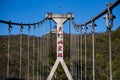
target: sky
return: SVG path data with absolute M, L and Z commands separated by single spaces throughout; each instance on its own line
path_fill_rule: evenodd
M 99 14 L 101 12 L 106 9 L 106 5 L 109 1 L 110 2 L 114 3 L 116 0 L 0 0 L 0 20 L 7 20 L 5 21 L 11 20 L 12 22 L 23 23 L 31 23 L 38 22 L 45 18 L 47 13 L 50 12 L 52 12 L 54 14 L 67 14 L 68 12 L 72 12 L 74 15 L 74 21 L 79 24 L 81 24 L 90 20 L 90 18 L 95 16 Z M 116 17 L 116 19 L 114 21 L 114 25 L 112 29 L 113 30 L 117 29 L 118 26 L 120 26 L 120 5 L 113 9 L 113 13 Z M 96 28 L 96 32 L 105 32 L 106 30 L 105 20 L 102 17 L 95 21 L 95 22 L 98 26 Z M 39 35 L 43 35 L 43 34 L 48 32 L 49 31 L 49 27 L 42 27 L 42 29 L 34 31 L 31 28 L 31 34 L 33 33 Z M 0 35 L 6 35 L 8 33 L 7 30 L 7 25 L 0 23 Z M 19 28 L 18 26 L 14 26 L 12 30 L 11 34 L 19 34 Z M 67 21 L 66 24 L 64 26 L 64 31 L 67 32 L 69 31 L 69 24 Z M 23 33 L 26 34 L 27 34 L 27 28 L 24 28 Z M 49 26 L 49 22 L 47 22 L 42 26 Z M 52 27 L 56 26 L 55 25 L 54 21 L 53 23 L 52 21 Z M 90 30 L 87 31 L 90 32 Z

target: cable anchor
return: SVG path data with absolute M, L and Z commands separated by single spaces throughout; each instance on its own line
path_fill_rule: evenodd
M 86 35 L 87 31 L 88 28 L 85 23 L 83 25 L 84 27 L 84 31 L 86 32 L 84 32 Z
M 82 25 L 80 25 L 80 33 L 82 33 L 82 29 L 83 29 Z
M 8 32 L 10 33 L 12 28 L 10 19 L 8 25 Z
M 111 11 L 110 7 L 112 4 L 113 3 L 109 3 L 108 2 L 107 7 L 108 12 L 105 17 L 106 21 L 106 26 L 108 30 L 112 30 L 110 29 L 112 28 L 114 23 L 113 20 L 114 18 L 115 20 L 115 17 L 112 13 L 112 9 Z
M 91 28 L 91 32 L 94 33 L 95 31 L 95 27 L 97 26 L 94 22 L 94 17 L 92 17 L 91 20 L 91 25 L 90 23 Z
M 23 32 L 23 26 L 21 22 L 20 27 L 20 32 Z

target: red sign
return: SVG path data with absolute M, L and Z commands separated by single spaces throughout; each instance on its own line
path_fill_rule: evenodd
M 58 57 L 63 57 L 62 54 L 63 53 L 58 53 Z
M 57 51 L 58 55 L 57 56 L 61 58 L 63 57 L 63 34 L 62 27 L 58 27 L 57 40 Z
M 62 46 L 60 44 L 58 47 L 58 51 L 62 51 Z
M 58 44 L 63 44 L 63 42 L 64 41 L 60 40 L 59 39 Z

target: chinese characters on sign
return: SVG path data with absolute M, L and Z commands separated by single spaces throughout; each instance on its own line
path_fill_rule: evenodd
M 57 56 L 60 58 L 64 57 L 63 56 L 63 32 L 62 27 L 58 27 L 58 32 L 57 37 L 58 35 L 57 39 L 58 37 L 57 41 L 58 40 L 57 44 L 58 44 L 57 48 L 58 52 L 57 50 L 58 53 Z

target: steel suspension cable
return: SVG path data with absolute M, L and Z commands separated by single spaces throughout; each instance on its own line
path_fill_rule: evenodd
M 30 76 L 29 67 L 29 61 L 30 63 L 29 59 L 30 49 L 30 38 L 29 40 L 30 34 L 30 26 L 28 26 L 28 61 L 27 72 L 28 70 L 27 80 L 31 79 L 28 77 L 30 77 L 29 74 Z
M 23 77 L 21 75 L 23 74 L 21 73 L 22 67 L 22 36 L 23 26 L 21 24 L 20 29 L 20 59 L 19 57 L 20 61 L 20 65 L 19 69 L 20 73 L 19 74 L 19 78 Z
M 43 80 L 44 80 L 44 61 L 43 63 L 44 59 L 44 38 L 42 34 L 42 74 Z
M 8 48 L 7 61 L 7 78 L 9 78 L 9 74 L 10 68 L 9 70 L 10 66 L 9 63 L 10 65 L 10 35 L 11 29 L 12 27 L 10 23 L 8 26 Z
M 74 79 L 77 80 L 78 78 L 78 49 L 76 48 L 78 48 L 77 44 L 78 46 L 77 42 L 78 43 L 77 39 L 78 41 L 77 37 L 78 39 L 77 35 L 77 31 L 78 25 L 74 25 L 73 23 L 74 30 L 74 32 L 72 28 L 71 31 L 74 33 L 72 34 L 71 35 L 71 46 L 72 44 L 71 49 L 71 57 L 72 55 L 71 63 L 73 60 L 73 63 L 71 67 L 72 72 L 73 76 Z M 72 22 L 73 22 L 73 21 L 72 20 Z M 74 53 L 75 53 L 75 54 L 74 55 Z
M 79 32 L 79 28 L 80 28 L 80 33 L 81 33 L 81 35 L 78 35 L 76 34 L 77 37 L 76 38 L 77 38 L 77 41 L 76 42 L 78 43 L 76 45 L 77 47 L 76 47 L 77 55 L 76 55 L 77 56 L 76 59 L 77 59 L 77 80 L 80 80 L 82 78 L 82 66 L 81 65 L 82 65 L 82 55 L 81 54 L 82 53 L 82 47 L 81 46 L 82 45 L 82 42 L 81 42 L 82 40 L 81 40 L 82 38 L 81 38 L 82 33 L 81 32 L 82 31 L 82 27 L 79 27 L 80 25 L 76 24 L 73 20 L 72 23 L 76 31 Z M 79 68 L 79 65 L 81 66 L 81 68 Z M 79 61 L 81 64 L 79 64 Z M 80 59 L 81 58 L 81 60 Z M 80 38 L 81 38 L 81 39 Z M 81 57 L 80 56 L 81 56 Z M 81 62 L 80 61 L 81 61 Z M 80 74 L 80 75 L 79 75 Z M 81 76 L 81 77 L 80 76 Z
M 75 46 L 75 41 L 74 43 L 75 39 L 75 34 L 73 30 L 71 31 L 73 31 L 72 42 L 72 56 L 74 55 L 75 56 L 75 60 L 74 57 L 73 58 L 73 63 L 74 61 L 73 65 L 74 63 L 73 68 L 73 74 L 75 74 L 74 77 L 75 80 L 76 78 L 76 54 L 75 49 L 76 49 Z M 75 71 L 74 72 L 74 70 L 75 70 Z M 74 53 L 75 53 L 75 54 L 74 54 Z
M 48 75 L 49 65 L 49 32 L 47 35 L 46 45 L 47 49 L 46 47 L 47 51 L 47 72 L 46 70 L 47 73 L 46 78 L 49 74 Z M 49 26 L 48 23 L 47 26 Z M 47 27 L 46 26 L 46 28 L 47 28 Z M 49 28 L 48 27 L 48 29 L 49 29 Z
M 93 80 L 95 80 L 95 63 L 94 65 L 95 61 L 95 57 L 94 48 L 94 32 L 92 32 L 92 47 L 93 59 Z
M 45 38 L 43 36 L 43 62 L 44 60 L 43 65 L 43 80 L 45 80 Z
M 77 53 L 76 53 L 76 34 L 75 34 L 75 28 L 73 32 L 73 39 L 72 40 L 74 40 L 72 41 L 73 43 L 72 45 L 74 46 L 72 48 L 73 50 L 74 57 L 76 57 L 73 60 L 74 61 L 74 69 L 73 69 L 74 70 L 74 79 L 77 80 L 77 67 L 76 67 L 76 64 L 77 64 Z M 74 41 L 74 42 L 73 41 Z
M 39 57 L 40 61 L 40 80 L 44 80 L 42 78 L 42 72 L 43 68 L 42 70 L 42 63 L 43 65 L 42 61 L 43 63 L 42 58 L 42 53 L 43 55 L 42 48 L 43 48 L 42 43 L 43 43 L 42 40 L 42 35 L 40 38 L 40 55 L 39 53 L 40 59 Z M 43 25 L 39 26 L 42 27 L 42 26 Z M 42 30 L 42 29 L 41 28 L 41 30 Z
M 52 47 L 53 42 L 52 37 L 53 37 L 52 32 L 52 23 L 50 19 L 50 49 L 51 53 L 49 54 L 53 54 L 53 50 L 52 52 L 53 48 L 53 45 Z M 51 66 L 50 64 L 50 68 L 51 70 Z M 50 55 L 50 57 L 51 57 L 51 56 Z
M 71 26 L 70 27 L 70 56 L 71 68 L 70 67 L 72 77 L 74 78 L 74 76 L 73 73 L 74 75 L 73 68 L 73 37 L 72 30 L 73 30 Z M 71 25 L 71 24 L 70 23 L 70 25 Z
M 37 37 L 37 80 L 39 80 L 39 37 Z
M 71 20 L 69 20 L 69 56 L 70 54 L 70 44 L 71 46 L 70 41 L 71 35 L 70 37 L 71 31 Z
M 8 35 L 8 54 L 7 58 L 8 56 L 7 60 L 8 58 L 7 63 L 7 78 L 9 78 L 9 69 L 10 57 L 10 32 Z
M 50 54 L 51 42 L 50 44 L 51 37 L 51 26 L 52 28 L 51 19 L 49 22 L 49 32 L 50 30 L 48 37 L 48 74 L 46 75 L 49 75 L 50 67 L 50 59 L 49 58 L 51 57 L 49 56 Z
M 78 80 L 80 80 L 80 74 L 79 76 L 80 70 L 79 66 L 80 64 L 79 65 L 80 59 L 80 44 L 79 33 L 78 36 L 78 75 L 77 73 L 78 77 Z
M 76 80 L 77 80 L 77 38 L 76 29 L 75 31 L 75 35 L 74 33 L 75 37 L 74 39 L 75 43 L 74 47 L 75 45 L 74 49 L 76 50 L 74 50 L 75 54 L 75 63 L 76 75 L 75 74 Z
M 41 75 L 41 80 L 43 80 L 44 76 L 44 72 L 43 68 L 44 70 L 43 65 L 43 60 L 44 62 L 43 58 L 44 60 L 43 55 L 43 48 L 44 50 L 43 45 L 43 35 L 42 33 L 40 41 L 41 45 L 40 43 L 41 49 L 40 56 L 41 66 L 40 64 L 41 70 L 40 69 L 41 72 L 40 77 Z M 41 24 L 41 28 L 43 28 L 42 26 Z M 44 29 L 40 29 L 42 30 Z
M 78 69 L 77 71 L 78 67 L 77 65 L 78 65 L 77 61 L 78 59 L 78 55 L 77 46 L 78 48 L 77 43 L 77 30 L 75 26 L 74 32 L 74 36 L 73 40 L 74 40 L 73 46 L 75 55 L 75 80 L 79 79 L 78 78 L 77 73 L 78 73 Z
M 46 41 L 46 45 L 47 49 L 46 47 L 47 51 L 46 49 L 47 56 L 46 54 L 47 61 L 46 72 L 46 79 L 49 74 L 48 73 L 49 68 L 48 70 L 49 62 L 49 33 L 47 33 L 46 39 L 47 37 Z M 48 22 L 49 21 L 47 21 L 46 29 L 49 31 L 49 27 L 48 28 L 47 26 L 49 26 Z
M 41 80 L 41 48 L 40 50 L 41 46 L 41 41 L 40 34 L 38 38 L 39 38 L 39 48 L 38 46 L 39 50 L 38 48 L 39 52 L 39 54 L 38 57 L 39 55 L 38 62 L 38 74 L 39 78 L 37 79 Z M 39 26 L 39 28 L 40 28 L 40 27 Z M 39 30 L 40 32 L 40 29 Z
M 44 48 L 45 50 L 44 45 L 44 36 L 43 34 L 42 41 L 42 48 L 43 46 L 42 51 L 42 55 L 43 59 L 42 60 L 43 64 L 42 62 L 43 66 L 43 80 L 44 80 L 44 74 L 45 70 L 44 66 L 44 62 L 43 62 L 45 58 L 44 57 Z
M 110 80 L 112 80 L 112 57 L 111 53 L 112 55 L 111 43 L 111 30 L 107 30 L 109 31 L 109 57 L 110 69 Z
M 46 51 L 45 54 L 46 52 L 45 57 L 46 62 L 44 63 L 46 63 L 45 70 L 45 77 L 47 80 L 47 68 L 48 60 L 47 62 L 48 56 L 48 48 L 47 43 L 48 45 L 47 40 L 47 34 L 46 36 L 45 43 L 45 47 Z
M 44 46 L 43 42 L 44 44 L 43 39 L 43 35 L 42 33 L 41 40 L 41 47 L 42 45 L 41 56 L 42 56 L 41 59 L 42 71 L 42 80 L 44 80 L 44 61 L 43 63 L 44 59 Z M 43 31 L 43 26 L 42 29 Z
M 110 72 L 109 74 L 110 76 L 110 80 L 112 80 L 112 50 L 111 45 L 112 47 L 111 42 L 111 29 L 113 26 L 114 21 L 113 23 L 113 21 L 115 17 L 112 13 L 111 5 L 113 4 L 109 3 L 107 5 L 107 11 L 108 11 L 105 17 L 104 17 L 106 20 L 106 26 L 108 31 L 109 41 L 109 60 L 110 70 L 109 68 Z M 118 0 L 118 1 L 119 1 L 120 0 Z
M 84 26 L 84 30 L 85 30 L 84 34 L 85 44 L 85 80 L 87 79 L 87 60 L 86 55 L 87 57 L 86 52 L 87 52 L 86 47 L 87 49 L 86 44 L 86 38 L 87 28 L 85 24 Z
M 110 6 L 113 4 L 109 3 L 107 6 L 108 12 L 106 16 L 106 25 L 108 30 L 109 36 L 109 57 L 110 71 L 110 80 L 112 80 L 112 50 L 111 45 L 112 47 L 111 40 L 111 29 L 113 26 L 113 20 L 115 17 L 112 13 L 112 9 L 111 11 Z
M 46 35 L 44 33 L 44 62 L 45 60 L 44 65 L 44 79 L 46 78 L 46 74 L 45 76 L 46 70 L 46 50 L 47 52 L 46 48 L 47 50 L 46 43 Z M 46 24 L 44 27 L 45 31 L 46 29 Z
M 112 80 L 112 50 L 111 45 L 112 47 L 111 40 L 111 29 L 113 26 L 113 19 L 116 17 L 112 14 L 112 10 L 110 8 L 111 4 L 109 3 L 107 7 L 108 11 L 108 13 L 107 13 L 105 18 L 106 20 L 106 26 L 108 31 L 109 41 L 109 57 L 110 71 L 109 75 L 110 73 L 110 80 Z
M 46 74 L 47 70 L 47 33 L 45 33 L 44 36 L 44 62 L 45 60 L 44 67 L 44 77 L 46 80 L 47 76 Z M 45 25 L 44 30 L 47 31 L 47 26 L 48 28 L 47 23 L 46 21 L 46 25 L 45 23 L 44 27 Z
M 81 25 L 80 31 L 81 35 L 80 36 L 80 43 L 81 53 L 80 51 L 81 55 L 81 80 L 82 80 L 82 72 L 83 74 L 82 69 L 82 27 Z
M 72 64 L 71 59 L 71 18 L 69 21 L 69 49 L 70 61 Z
M 34 73 L 35 69 L 35 65 L 34 67 L 35 63 L 35 59 L 34 61 L 35 55 L 35 35 L 33 35 L 33 59 L 32 68 L 32 72 L 33 80 L 35 79 L 34 75 L 36 75 Z M 36 29 L 35 24 L 33 28 L 35 34 L 35 27 Z
M 42 56 L 42 48 L 41 50 L 42 46 L 42 42 L 41 38 L 43 37 L 38 37 L 39 39 L 39 44 L 38 42 L 39 46 L 39 50 L 38 48 L 39 52 L 39 56 L 38 54 L 39 58 L 38 61 L 39 59 L 38 63 L 39 73 L 38 76 L 39 74 L 39 80 L 42 80 L 42 75 L 41 74 L 42 68 L 41 70 L 42 66 L 42 58 L 41 60 Z M 39 28 L 43 25 L 41 24 Z M 43 29 L 39 29 L 39 31 L 41 30 Z
M 45 66 L 45 51 L 46 53 L 45 48 L 45 36 L 43 39 L 43 61 L 44 61 L 43 65 L 44 71 L 43 72 L 44 80 L 45 80 L 45 69 L 46 71 Z
M 39 37 L 39 80 L 41 80 L 41 37 Z
M 49 62 L 48 62 L 48 50 L 50 50 L 48 49 L 48 36 L 46 37 L 46 79 L 48 75 L 48 65 L 49 65 Z M 47 34 L 48 35 L 48 34 Z
M 91 22 L 92 20 L 91 27 L 92 39 L 92 52 L 93 56 L 92 54 L 93 58 L 93 80 L 95 80 L 95 49 L 94 38 L 95 30 L 95 26 L 98 26 L 94 23 L 93 18 L 92 16 Z
M 79 65 L 78 67 L 79 61 L 78 63 L 79 53 L 79 43 L 78 45 L 79 39 L 79 35 L 77 34 L 78 30 L 76 30 L 76 35 L 75 33 L 76 37 L 76 79 L 78 80 L 79 79 L 78 76 L 78 71 L 79 73 L 78 69 Z
M 78 43 L 76 44 L 77 46 L 76 50 L 77 48 L 77 80 L 79 80 L 79 34 L 76 35 L 77 39 L 76 42 Z M 77 32 L 78 32 L 78 31 L 77 30 Z
M 77 64 L 78 59 L 78 55 L 77 46 L 78 48 L 77 43 L 77 30 L 75 28 L 75 39 L 74 37 L 75 44 L 75 48 L 74 46 L 75 50 L 75 55 L 76 61 L 75 59 L 76 64 L 75 62 L 76 74 L 76 80 L 78 80 L 78 72 L 77 67 L 78 69 L 78 62 Z

